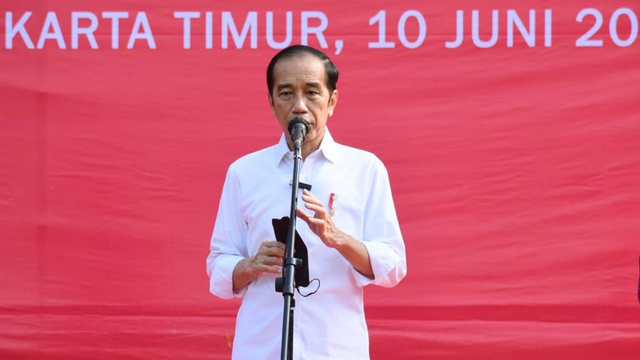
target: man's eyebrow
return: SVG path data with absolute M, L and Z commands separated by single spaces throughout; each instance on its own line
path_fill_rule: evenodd
M 279 91 L 283 89 L 289 88 L 293 85 L 286 83 L 285 84 L 281 84 L 277 85 L 276 90 Z
M 282 91 L 280 90 L 291 88 L 293 85 L 289 83 L 284 83 L 282 84 L 278 84 L 276 87 L 276 91 Z M 318 82 L 308 82 L 304 84 L 308 87 L 315 88 L 320 88 L 323 86 Z

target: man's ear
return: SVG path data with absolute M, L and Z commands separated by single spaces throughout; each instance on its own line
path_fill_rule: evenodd
M 334 110 L 337 105 L 338 99 L 338 90 L 334 90 L 329 100 L 328 108 L 328 112 L 329 116 L 332 116 Z
M 275 116 L 275 107 L 273 99 L 271 93 L 268 93 L 268 98 L 273 115 Z

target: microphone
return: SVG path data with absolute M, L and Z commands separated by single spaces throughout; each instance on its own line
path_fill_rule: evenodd
M 301 145 L 310 129 L 309 123 L 305 119 L 301 117 L 296 117 L 291 120 L 288 126 L 289 133 L 294 145 L 294 149 L 300 149 Z

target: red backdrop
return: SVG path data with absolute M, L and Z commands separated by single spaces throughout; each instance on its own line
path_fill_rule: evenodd
M 229 359 L 237 301 L 221 301 L 208 293 L 205 259 L 226 167 L 242 155 L 277 142 L 279 128 L 268 107 L 264 68 L 277 50 L 268 42 L 287 40 L 286 12 L 291 12 L 291 42 L 324 47 L 341 71 L 339 105 L 329 125 L 337 141 L 375 152 L 387 164 L 408 254 L 408 277 L 395 289 L 368 288 L 366 295 L 372 359 L 637 359 L 640 355 L 640 310 L 636 293 L 640 247 L 640 40 L 638 36 L 638 1 L 450 1 L 446 2 L 382 1 L 300 1 L 290 5 L 250 1 L 238 4 L 210 1 L 28 1 L 0 3 L 0 359 Z M 462 19 L 464 41 L 456 47 L 457 21 Z

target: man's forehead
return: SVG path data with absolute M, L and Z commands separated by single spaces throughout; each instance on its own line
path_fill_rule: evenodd
M 324 64 L 321 59 L 311 55 L 297 55 L 292 57 L 279 60 L 274 67 L 274 75 L 277 79 L 278 75 L 282 77 L 314 77 L 324 79 L 325 73 L 325 69 Z

